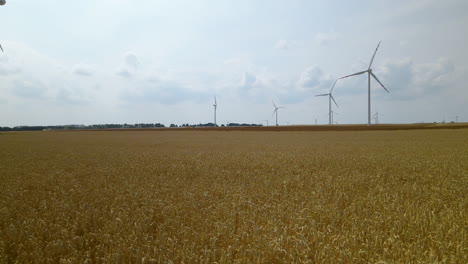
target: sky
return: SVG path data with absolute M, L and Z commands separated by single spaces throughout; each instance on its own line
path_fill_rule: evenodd
M 468 122 L 468 91 L 465 78 L 468 74 L 468 0 L 327 1 L 299 0 L 166 0 L 86 0 L 74 1 L 52 0 L 8 0 L 0 9 L 0 42 L 5 52 L 0 54 L 0 126 L 129 123 L 195 124 L 213 122 L 213 105 L 215 95 L 217 99 L 217 123 L 274 123 L 272 100 L 279 106 L 278 124 L 328 124 L 328 98 L 315 96 L 328 92 L 337 78 L 367 69 L 377 44 L 382 41 L 372 66 L 373 71 L 390 93 L 386 92 L 375 80 L 371 81 L 372 115 L 379 112 L 379 123 L 451 122 L 455 120 Z M 332 94 L 340 108 L 333 105 L 334 121 L 340 124 L 367 124 L 367 74 L 338 80 Z

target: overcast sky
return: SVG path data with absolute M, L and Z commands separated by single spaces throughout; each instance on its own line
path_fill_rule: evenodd
M 468 87 L 465 80 L 468 75 L 468 0 L 328 1 L 196 0 L 166 0 L 86 0 L 74 1 L 52 0 L 7 0 L 6 5 L 0 7 L 0 42 L 5 52 L 0 54 L 0 126 L 118 123 L 204 123 L 213 121 L 213 96 L 218 98 L 218 123 L 235 122 L 260 123 L 274 123 L 272 102 L 285 107 L 279 111 L 279 124 L 314 124 L 316 119 L 320 125 L 328 122 L 328 99 L 314 95 L 328 92 L 336 78 L 366 69 L 378 42 L 382 41 L 373 64 L 373 71 L 389 90 L 389 95 L 376 82 L 372 81 L 372 113 L 379 112 L 381 123 L 401 123 L 451 121 L 458 115 L 460 121 L 468 121 Z M 336 108 L 335 123 L 367 123 L 367 76 L 361 75 L 339 81 L 333 91 L 340 108 Z

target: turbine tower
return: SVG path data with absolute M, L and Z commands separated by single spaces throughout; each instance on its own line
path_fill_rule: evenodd
M 217 104 L 216 95 L 214 98 L 214 102 L 215 102 L 213 106 L 214 108 L 214 125 L 216 128 L 216 116 Z
M 372 71 L 371 67 L 375 56 L 381 42 L 379 42 L 371 59 L 368 69 L 364 71 L 359 72 L 339 78 L 339 79 L 343 79 L 349 77 L 359 75 L 366 73 L 368 73 L 368 126 L 372 125 L 371 124 L 371 76 L 382 86 L 385 91 L 389 92 L 385 86 L 380 81 Z
M 325 94 L 316 95 L 316 97 L 321 96 L 328 96 L 329 98 L 329 125 L 331 125 L 333 124 L 333 120 L 331 104 L 331 100 L 333 100 L 333 101 L 338 108 L 340 108 L 339 107 L 334 98 L 332 95 L 332 92 L 338 80 L 337 78 L 334 83 L 329 93 Z
M 278 109 L 282 108 L 286 108 L 284 107 L 277 107 L 273 101 L 272 102 L 275 109 L 272 115 L 275 115 L 276 113 L 276 126 L 278 126 Z

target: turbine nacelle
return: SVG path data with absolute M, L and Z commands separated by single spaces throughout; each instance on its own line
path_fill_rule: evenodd
M 333 101 L 338 108 L 339 108 L 339 106 L 335 100 L 332 94 L 330 93 L 326 94 L 315 95 L 317 96 L 315 97 L 324 96 L 329 96 Z

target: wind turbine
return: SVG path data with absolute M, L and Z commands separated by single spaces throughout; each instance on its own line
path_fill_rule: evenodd
M 385 116 L 383 114 L 379 114 L 379 113 L 380 112 L 376 112 L 373 116 L 375 120 L 375 124 L 379 124 L 379 115 L 381 116 Z
M 278 126 L 278 109 L 282 108 L 286 108 L 284 107 L 277 107 L 273 101 L 272 102 L 275 109 L 272 115 L 272 116 L 275 115 L 276 112 L 276 126 Z
M 455 123 L 458 123 L 458 120 L 459 116 L 458 115 L 456 116 L 452 116 L 448 118 L 455 118 Z
M 216 116 L 217 104 L 216 95 L 214 98 L 214 102 L 215 102 L 213 106 L 214 106 L 214 125 L 216 128 Z
M 371 59 L 368 69 L 364 71 L 359 72 L 339 78 L 339 79 L 343 79 L 349 77 L 359 75 L 366 73 L 368 73 L 368 126 L 372 125 L 371 124 L 371 76 L 387 91 L 388 94 L 389 92 L 387 89 L 380 81 L 372 71 L 371 67 L 375 56 L 381 42 L 379 42 Z
M 268 122 L 270 121 L 268 120 L 263 120 L 266 121 L 267 125 L 268 126 L 269 126 Z
M 332 92 L 338 80 L 337 78 L 334 83 L 329 93 L 325 94 L 316 95 L 316 97 L 321 96 L 328 96 L 329 98 L 329 125 L 332 125 L 333 122 L 332 117 L 333 119 L 332 115 L 331 100 L 333 100 L 333 101 L 338 108 L 340 108 L 339 107 L 334 98 L 332 95 Z
M 331 111 L 332 120 L 331 120 L 333 125 L 334 122 L 335 124 L 334 119 L 334 115 L 336 115 L 334 114 L 339 115 L 337 112 L 333 111 Z M 338 124 L 337 121 L 336 124 Z

